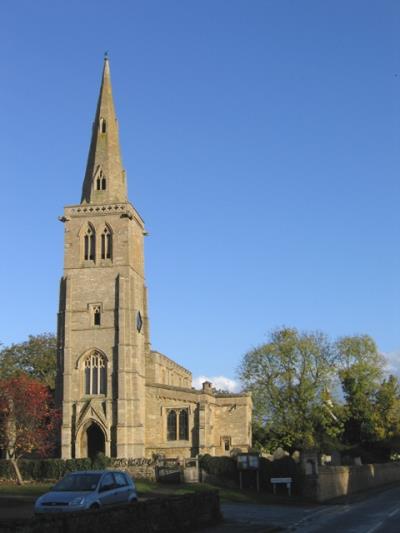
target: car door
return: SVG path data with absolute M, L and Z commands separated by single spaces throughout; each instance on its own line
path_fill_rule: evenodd
M 115 503 L 127 503 L 129 494 L 129 486 L 127 480 L 125 476 L 122 472 L 114 472 L 113 474 L 114 476 L 116 489 L 115 490 L 116 498 Z
M 100 501 L 102 506 L 107 506 L 116 503 L 116 489 L 113 473 L 109 472 L 104 474 L 99 486 L 98 492 Z

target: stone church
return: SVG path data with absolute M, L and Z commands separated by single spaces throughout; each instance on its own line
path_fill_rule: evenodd
M 192 389 L 192 373 L 161 353 L 151 350 L 144 266 L 144 237 L 146 233 L 143 219 L 128 199 L 126 177 L 122 164 L 118 128 L 111 88 L 109 61 L 105 58 L 101 84 L 80 204 L 67 206 L 60 220 L 64 223 L 64 274 L 61 280 L 58 320 L 57 401 L 62 408 L 61 453 L 63 458 L 82 458 L 103 452 L 108 456 L 122 458 L 150 457 L 155 453 L 171 457 L 188 457 L 206 453 L 213 455 L 229 454 L 234 447 L 246 452 L 251 444 L 252 403 L 249 394 L 232 394 L 217 392 L 208 381 L 204 383 L 201 390 Z

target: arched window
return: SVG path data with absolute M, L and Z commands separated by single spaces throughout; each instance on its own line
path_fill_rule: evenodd
M 179 416 L 179 440 L 188 440 L 189 436 L 188 417 L 188 410 L 184 409 L 180 411 Z
M 112 235 L 110 230 L 108 226 L 106 226 L 103 231 L 101 237 L 101 258 L 104 259 L 111 259 L 112 257 Z
M 106 363 L 103 356 L 99 352 L 94 352 L 86 358 L 84 363 L 85 379 L 85 394 L 89 395 L 106 394 Z
M 84 236 L 84 259 L 87 260 L 95 260 L 95 233 L 94 229 L 90 224 Z
M 95 186 L 96 190 L 106 190 L 106 178 L 104 175 L 102 170 L 100 170 L 95 180 Z
M 177 440 L 177 418 L 176 411 L 172 410 L 168 412 L 167 421 L 167 440 L 171 441 L 176 440 Z
M 100 130 L 102 134 L 106 133 L 106 120 L 103 118 L 101 118 L 100 121 Z

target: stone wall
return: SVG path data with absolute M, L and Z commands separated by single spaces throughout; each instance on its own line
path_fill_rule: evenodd
M 154 499 L 123 506 L 98 510 L 45 517 L 38 517 L 26 520 L 0 521 L 0 533 L 113 533 L 117 531 L 123 531 L 127 533 L 149 533 L 153 532 L 166 533 L 174 533 L 180 531 L 190 532 L 200 526 L 217 523 L 221 518 L 218 492 L 214 491 Z
M 311 476 L 306 479 L 305 494 L 320 502 L 326 501 L 337 497 L 344 496 L 365 490 L 399 481 L 400 481 L 400 463 L 387 463 L 383 464 L 373 464 L 357 466 L 320 466 L 318 476 Z

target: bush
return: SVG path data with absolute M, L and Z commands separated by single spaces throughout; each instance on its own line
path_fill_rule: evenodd
M 112 462 L 110 458 L 106 456 L 105 457 L 105 453 L 99 452 L 93 461 L 92 468 L 95 470 L 103 470 L 110 466 L 111 462 Z
M 237 480 L 237 472 L 236 461 L 234 458 L 223 456 L 218 457 L 214 457 L 208 454 L 203 455 L 205 456 L 200 456 L 199 464 L 200 468 L 204 469 L 208 474 L 221 478 Z
M 88 458 L 62 460 L 64 459 L 23 459 L 18 462 L 23 480 L 32 480 L 39 481 L 48 479 L 51 480 L 57 480 L 63 477 L 66 473 L 74 471 L 79 471 L 97 469 L 104 469 L 110 464 L 110 459 L 104 456 L 100 462 L 92 461 Z M 0 459 L 0 479 L 14 479 L 15 475 L 14 470 L 9 460 Z

